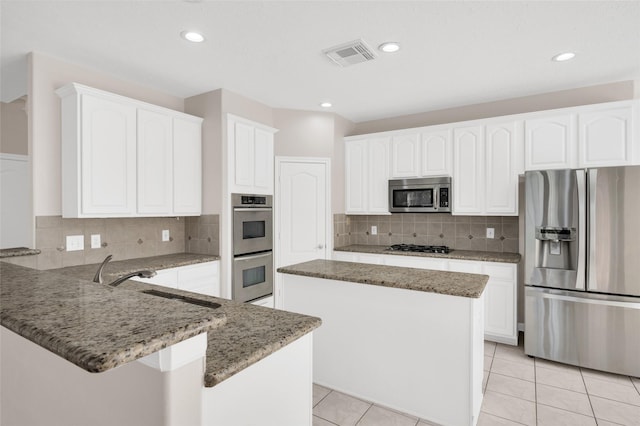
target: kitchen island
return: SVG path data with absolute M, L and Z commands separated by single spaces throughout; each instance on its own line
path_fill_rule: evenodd
M 314 333 L 314 382 L 439 424 L 468 426 L 476 424 L 482 400 L 483 358 L 483 292 L 489 276 L 482 275 L 326 260 L 316 260 L 277 269 L 282 275 L 283 308 L 287 310 L 322 317 L 324 326 Z
M 127 280 L 117 288 L 91 282 L 85 273 L 96 268 L 84 266 L 55 271 L 40 271 L 0 262 L 2 338 L 2 424 L 180 425 L 287 424 L 311 424 L 311 332 L 320 325 L 320 319 Z M 196 255 L 179 255 L 180 259 L 153 259 L 115 263 L 104 276 L 118 275 L 117 269 L 143 268 L 161 263 L 167 267 L 204 261 Z M 158 290 L 179 297 L 173 300 L 151 294 L 147 290 Z M 246 403 L 256 400 L 263 411 L 245 410 Z M 264 401 L 277 403 L 263 407 Z M 194 299 L 199 303 L 185 303 Z

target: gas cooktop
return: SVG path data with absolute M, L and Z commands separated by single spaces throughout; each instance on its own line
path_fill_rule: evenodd
M 433 253 L 443 253 L 445 254 L 450 252 L 450 248 L 446 246 L 421 245 L 409 244 L 395 244 L 391 246 L 390 245 L 389 250 L 396 251 L 414 252 Z

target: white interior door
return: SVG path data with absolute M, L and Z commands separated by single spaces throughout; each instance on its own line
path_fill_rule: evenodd
M 321 158 L 316 159 L 278 158 L 277 163 L 278 175 L 275 206 L 276 248 L 275 259 L 276 267 L 289 265 L 317 259 L 329 259 L 332 248 L 331 231 L 332 224 L 330 211 L 330 160 Z M 275 290 L 276 300 L 276 307 L 281 307 L 280 277 L 277 273 Z

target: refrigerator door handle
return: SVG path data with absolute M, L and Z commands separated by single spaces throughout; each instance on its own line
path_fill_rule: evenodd
M 586 247 L 587 243 L 586 222 L 587 218 L 586 211 L 587 202 L 586 179 L 586 174 L 585 170 L 575 170 L 578 195 L 578 260 L 576 282 L 575 288 L 579 290 L 584 290 L 586 279 L 585 269 Z
M 596 240 L 596 195 L 597 179 L 598 173 L 597 169 L 589 169 L 587 172 L 588 187 L 589 195 L 588 201 L 589 209 L 589 226 L 588 230 L 589 234 L 588 249 L 588 259 L 587 282 L 587 286 L 588 290 L 597 290 L 596 248 L 597 241 Z

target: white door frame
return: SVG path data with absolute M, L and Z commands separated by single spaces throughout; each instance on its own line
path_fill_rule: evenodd
M 333 248 L 333 229 L 331 183 L 331 162 L 330 158 L 322 157 L 300 157 L 276 156 L 275 161 L 275 173 L 276 171 L 274 190 L 274 263 L 275 269 L 281 266 L 287 266 L 280 264 L 281 243 L 280 236 L 280 225 L 281 213 L 279 208 L 281 204 L 280 178 L 281 172 L 281 165 L 284 163 L 294 163 L 298 164 L 309 163 L 322 164 L 326 166 L 326 179 L 325 183 L 327 200 L 326 206 L 325 241 L 325 259 L 331 259 Z M 281 274 L 275 272 L 274 292 L 276 309 L 281 307 L 281 297 L 280 293 L 281 283 Z

